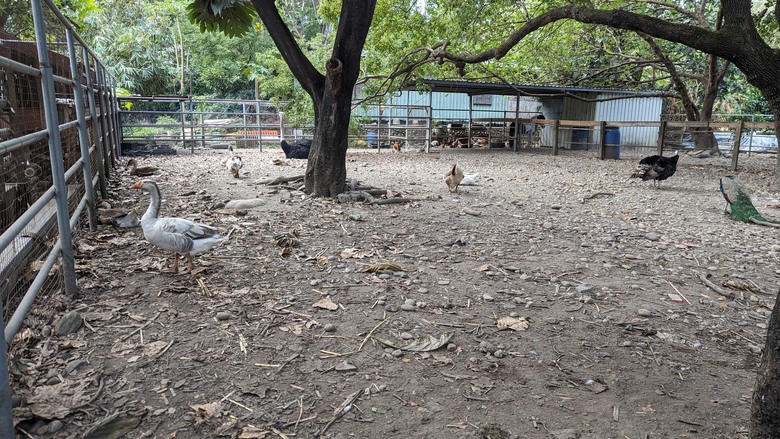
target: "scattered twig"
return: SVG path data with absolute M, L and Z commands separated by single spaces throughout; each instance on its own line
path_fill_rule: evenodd
M 359 346 L 358 350 L 356 351 L 360 352 L 365 343 L 366 343 L 376 329 L 377 329 L 388 320 L 386 319 L 382 321 L 373 328 L 369 332 Z
M 103 391 L 105 386 L 104 380 L 102 376 L 101 375 L 99 382 L 99 386 L 95 394 L 86 402 L 82 404 L 75 406 L 70 410 L 74 411 L 80 408 L 90 405 L 96 401 L 99 398 Z
M 277 429 L 273 427 L 270 427 L 273 432 L 283 439 L 289 439 L 289 437 Z
M 316 432 L 314 436 L 318 438 L 328 430 L 334 423 L 340 419 L 345 415 L 352 409 L 353 405 L 359 398 L 362 393 L 362 389 L 361 391 L 357 391 L 348 396 L 344 402 L 334 411 L 334 417 L 325 425 L 321 431 Z
M 693 305 L 691 303 L 680 291 L 673 283 L 667 280 L 667 281 L 670 285 L 676 292 L 679 296 L 685 300 L 689 305 Z
M 135 330 L 128 334 L 120 338 L 121 342 L 129 338 L 138 332 L 143 330 L 144 329 L 159 317 L 162 311 L 158 311 L 154 317 L 141 326 L 135 329 Z
M 660 366 L 661 363 L 660 362 L 657 357 L 655 352 L 651 345 L 648 342 L 648 348 L 649 348 L 654 360 L 656 363 L 656 364 Z
M 728 331 L 741 338 L 757 346 L 761 346 L 760 344 L 740 334 L 732 329 L 729 329 Z
M 288 358 L 281 364 L 277 370 L 277 372 L 279 372 L 288 364 L 292 361 L 299 357 L 301 355 L 296 353 L 297 354 L 294 354 Z
M 735 293 L 723 290 L 722 288 L 716 285 L 706 278 L 710 275 L 700 274 L 699 273 L 699 277 L 702 281 L 707 286 L 718 294 L 722 296 L 726 297 L 730 299 L 734 299 L 736 297 Z
M 287 427 L 296 426 L 297 429 L 297 427 L 300 423 L 305 422 L 316 419 L 318 415 L 314 415 L 306 418 L 300 419 L 295 420 L 297 421 L 292 421 L 287 423 L 282 426 L 285 428 L 289 428 Z
M 229 398 L 228 397 L 227 401 L 244 409 L 251 413 L 253 413 L 253 410 L 250 408 L 240 403 Z
M 599 196 L 614 196 L 614 193 L 606 192 L 596 192 L 585 196 L 581 199 L 581 203 L 583 203 L 588 200 L 595 198 Z
M 199 277 L 198 279 L 197 277 L 197 282 L 203 292 L 204 296 L 209 297 L 211 296 L 210 290 L 208 288 L 205 283 L 203 278 Z
M 143 363 L 138 365 L 139 368 L 144 367 L 160 357 L 167 352 L 167 350 L 171 347 L 175 340 L 171 340 L 162 350 Z
M 684 424 L 694 426 L 702 426 L 703 424 L 693 422 L 680 419 L 677 420 L 677 421 Z
M 469 375 L 458 375 L 450 374 L 446 372 L 443 372 L 439 371 L 442 376 L 456 380 L 470 379 L 474 379 L 476 377 Z

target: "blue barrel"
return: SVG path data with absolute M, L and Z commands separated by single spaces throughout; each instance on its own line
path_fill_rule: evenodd
M 573 129 L 572 131 L 570 149 L 575 150 L 588 150 L 589 130 L 585 129 Z
M 367 142 L 370 147 L 377 147 L 378 141 L 378 133 L 375 131 L 368 131 L 367 134 Z
M 620 132 L 619 127 L 607 127 L 605 131 L 604 150 L 605 158 L 609 159 L 620 160 Z

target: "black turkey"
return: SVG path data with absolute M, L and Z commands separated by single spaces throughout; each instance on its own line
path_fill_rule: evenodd
M 643 158 L 639 163 L 630 178 L 641 178 L 643 181 L 652 180 L 654 187 L 660 187 L 660 181 L 664 180 L 670 177 L 676 172 L 676 168 L 679 156 L 677 150 L 672 157 L 666 157 L 658 155 L 654 155 Z
M 286 158 L 291 159 L 308 159 L 308 158 L 312 143 L 312 140 L 306 139 L 297 140 L 290 144 L 283 139 L 281 142 L 281 147 L 284 152 Z

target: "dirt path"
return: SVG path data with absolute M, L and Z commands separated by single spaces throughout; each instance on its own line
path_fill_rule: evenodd
M 55 297 L 37 309 L 20 355 L 14 388 L 27 402 L 16 414 L 38 428 L 30 437 L 77 438 L 98 426 L 136 438 L 286 438 L 664 438 L 745 438 L 749 406 L 768 317 L 778 288 L 780 237 L 775 229 L 735 223 L 722 214 L 725 203 L 718 190 L 718 179 L 727 173 L 728 160 L 681 158 L 677 174 L 657 189 L 628 177 L 640 156 L 602 162 L 575 152 L 552 158 L 547 151 L 439 151 L 434 154 L 353 152 L 348 155 L 348 176 L 418 202 L 385 206 L 307 198 L 292 183 L 278 189 L 262 181 L 304 173 L 304 161 L 274 165 L 280 151 L 241 150 L 245 172 L 238 181 L 219 165 L 222 151 L 202 151 L 194 156 L 152 157 L 140 162 L 162 168 L 156 178 L 163 193 L 162 215 L 186 217 L 219 226 L 231 240 L 196 259 L 195 275 L 160 273 L 170 256 L 144 242 L 140 228 L 77 233 L 81 297 L 71 304 Z M 739 176 L 756 194 L 756 206 L 768 217 L 777 219 L 778 194 L 767 192 L 775 159 L 742 157 Z M 112 187 L 114 207 L 147 209 L 149 195 L 127 189 L 133 180 L 123 170 Z M 479 173 L 479 184 L 450 195 L 443 175 L 456 160 L 470 173 Z M 65 337 L 47 336 L 56 318 L 73 309 L 86 321 L 80 331 Z M 295 229 L 299 245 L 283 250 L 276 237 Z M 231 209 L 227 201 L 255 199 L 256 207 Z M 734 296 L 728 299 L 708 288 L 703 277 Z

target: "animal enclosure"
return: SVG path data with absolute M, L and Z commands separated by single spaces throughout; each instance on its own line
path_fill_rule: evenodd
M 31 2 L 31 15 L 35 30 L 35 38 L 21 36 L 30 34 L 29 29 L 13 29 L 14 21 L 5 22 L 10 27 L 0 30 L 0 234 L 0 302 L 5 341 L 14 355 L 18 346 L 15 342 L 23 324 L 46 318 L 41 309 L 32 307 L 38 296 L 76 295 L 77 291 L 75 263 L 72 246 L 76 225 L 86 219 L 89 227 L 96 228 L 96 197 L 106 198 L 106 178 L 112 171 L 117 156 L 115 107 L 111 78 L 52 3 Z M 3 396 L 0 406 L 0 436 L 10 437 L 11 415 L 10 400 Z M 0 392 L 9 396 L 5 351 L 0 356 Z

